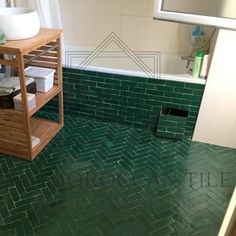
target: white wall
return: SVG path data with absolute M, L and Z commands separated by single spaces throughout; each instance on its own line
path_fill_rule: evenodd
M 89 47 L 93 48 L 98 46 L 110 33 L 114 32 L 134 50 L 147 50 L 160 51 L 172 53 L 185 54 L 188 52 L 189 45 L 188 40 L 188 25 L 159 21 L 154 21 L 153 19 L 154 0 L 69 0 L 59 0 L 62 13 L 62 18 L 65 34 L 65 40 L 66 44 L 78 45 L 84 47 Z
M 189 40 L 189 33 L 194 29 L 186 24 L 182 24 L 153 20 L 154 0 L 58 0 L 60 5 L 64 34 L 65 44 L 78 46 L 91 49 L 95 48 L 112 32 L 116 33 L 131 49 L 141 51 L 159 51 L 166 53 L 184 55 L 191 52 Z M 18 5 L 27 6 L 27 0 L 17 0 Z M 209 27 L 203 27 L 207 34 L 208 37 L 212 31 Z
M 236 68 L 235 64 L 236 46 L 236 31 L 220 30 L 216 45 L 213 59 L 206 86 L 194 134 L 193 139 L 195 141 L 214 144 L 221 146 L 236 148 Z

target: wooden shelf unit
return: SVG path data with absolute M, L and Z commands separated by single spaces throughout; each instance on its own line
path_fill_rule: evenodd
M 0 152 L 13 156 L 22 158 L 28 160 L 33 160 L 51 140 L 64 126 L 63 101 L 62 71 L 61 56 L 61 36 L 62 30 L 54 29 L 41 29 L 39 33 L 36 37 L 30 39 L 14 41 L 9 41 L 5 44 L 0 46 L 0 54 L 8 55 L 8 59 L 0 59 L 0 64 L 17 68 L 18 74 L 19 74 L 22 97 L 22 111 L 17 111 L 13 109 L 0 109 Z M 28 112 L 28 106 L 26 94 L 26 90 L 25 75 L 24 71 L 25 67 L 30 65 L 48 68 L 52 68 L 56 70 L 54 78 L 54 85 L 52 89 L 46 93 L 36 92 L 36 107 Z M 34 114 L 55 96 L 58 96 L 58 117 L 59 117 L 57 122 L 33 117 Z M 38 137 L 41 142 L 32 149 L 32 144 L 31 135 Z

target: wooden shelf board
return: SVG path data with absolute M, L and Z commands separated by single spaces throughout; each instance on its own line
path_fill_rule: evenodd
M 0 46 L 0 53 L 3 53 L 16 54 L 20 52 L 24 54 L 30 51 L 32 51 L 54 40 L 59 37 L 62 32 L 62 30 L 60 29 L 50 29 L 42 28 L 37 36 L 35 36 L 35 37 L 23 40 L 17 40 L 7 41 L 5 44 L 1 45 Z
M 7 150 L 3 149 L 0 148 L 0 153 L 3 153 L 10 156 L 11 158 L 13 157 L 17 157 L 25 160 L 29 160 L 28 154 L 27 150 L 25 153 L 21 153 Z
M 33 109 L 29 111 L 29 115 L 30 117 L 34 114 L 39 110 L 47 103 L 53 98 L 57 95 L 62 91 L 62 86 L 58 85 L 54 85 L 54 86 L 51 90 L 46 93 L 38 92 L 35 94 L 36 98 L 36 107 Z
M 0 109 L 0 115 L 10 115 L 8 116 L 17 115 L 23 115 L 23 112 L 22 111 L 18 111 L 14 109 Z
M 32 153 L 32 159 L 34 159 L 43 149 L 51 140 L 58 132 L 62 127 L 62 125 L 56 122 L 51 121 L 44 119 L 36 118 L 32 118 L 30 119 L 31 129 L 31 135 L 32 135 L 40 139 L 40 143 L 33 148 Z
M 58 85 L 54 85 L 54 86 L 51 90 L 46 93 L 38 92 L 35 94 L 36 98 L 36 107 L 28 112 L 30 117 L 32 116 L 39 110 L 47 103 L 53 98 L 61 92 L 62 92 L 62 86 Z M 23 115 L 23 113 L 24 112 L 13 109 L 0 109 L 0 115 Z

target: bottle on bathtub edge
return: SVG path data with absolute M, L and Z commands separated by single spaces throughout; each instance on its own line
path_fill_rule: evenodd
M 200 49 L 204 45 L 204 41 L 205 33 L 203 31 L 201 26 L 200 25 L 196 25 L 193 31 L 192 32 L 191 39 L 190 43 L 191 42 L 193 52 L 192 56 L 194 57 L 195 56 L 194 53 L 195 52 Z
M 203 59 L 202 66 L 200 74 L 200 78 L 204 79 L 208 79 L 207 78 L 209 72 L 210 66 L 211 56 L 210 54 L 206 54 Z
M 196 51 L 194 59 L 194 61 L 193 74 L 192 72 L 193 77 L 198 78 L 199 78 L 201 70 L 203 60 L 204 56 L 204 52 L 200 50 L 198 51 Z

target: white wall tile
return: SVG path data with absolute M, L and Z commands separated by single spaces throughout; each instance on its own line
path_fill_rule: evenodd
M 78 14 L 72 26 L 73 26 L 71 30 L 74 30 L 76 34 L 76 35 L 75 39 L 78 45 L 88 47 L 92 47 L 96 46 L 97 40 L 96 25 L 97 19 L 97 15 L 93 14 Z
M 130 16 L 122 16 L 121 21 L 121 34 L 122 40 L 123 40 L 134 50 L 143 50 L 144 48 L 145 43 L 147 35 L 147 28 L 148 18 L 144 17 Z
M 180 50 L 180 42 L 178 39 L 179 24 L 175 23 L 171 23 L 162 21 L 154 20 L 151 18 L 148 19 L 147 32 L 146 42 L 145 46 L 146 50 L 152 50 L 161 51 L 167 53 L 178 53 Z
M 112 32 L 114 32 L 134 50 L 144 50 L 159 51 L 171 53 L 187 53 L 189 46 L 187 41 L 188 39 L 188 32 L 186 26 L 181 25 L 174 23 L 153 20 L 152 15 L 153 17 L 154 0 L 69 0 L 59 0 L 62 14 L 62 20 L 64 28 L 65 42 L 69 44 L 75 44 L 84 47 L 91 47 L 95 48 L 102 41 Z
M 62 24 L 64 32 L 64 38 L 65 42 L 69 44 L 73 44 L 76 43 L 76 32 L 72 26 L 74 25 L 77 20 L 76 8 L 75 5 L 71 4 L 69 4 L 65 1 L 63 0 L 59 0 L 60 9 L 62 14 L 61 13 L 62 20 Z
M 154 13 L 153 15 L 154 11 L 155 0 L 149 0 L 149 7 L 148 16 L 153 17 Z
M 71 1 L 66 1 L 66 4 L 71 5 L 76 9 L 77 15 L 78 13 L 87 14 L 85 13 L 90 14 L 95 14 L 97 9 L 97 0 L 69 0 Z
M 101 43 L 108 35 L 114 32 L 115 34 L 120 35 L 121 31 L 121 16 L 119 15 L 99 15 L 101 14 L 97 15 L 97 44 Z
M 123 4 L 122 15 L 131 16 L 148 16 L 149 14 L 150 4 L 150 0 L 123 0 Z
M 114 14 L 121 15 L 122 12 L 123 0 L 97 0 L 97 13 L 100 14 Z

